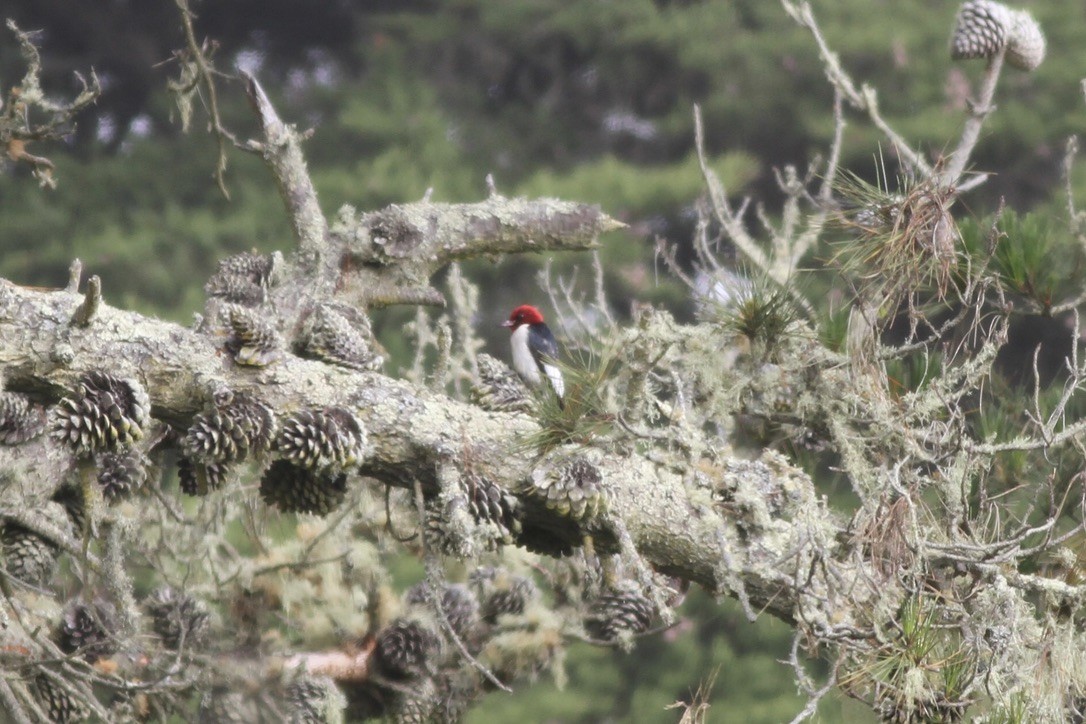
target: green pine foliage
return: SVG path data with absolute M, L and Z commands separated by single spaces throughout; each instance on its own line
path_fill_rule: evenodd
M 1084 264 L 1083 247 L 1063 226 L 1066 216 L 1046 210 L 1021 214 L 1006 208 L 997 219 L 977 220 L 967 219 L 960 227 L 963 242 L 971 264 L 983 264 L 990 256 L 990 263 L 1009 292 L 1031 302 L 1035 311 L 1047 313 L 1053 305 L 1069 299 L 1077 287 L 1076 280 Z

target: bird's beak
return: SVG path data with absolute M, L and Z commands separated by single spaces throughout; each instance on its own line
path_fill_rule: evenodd
M 514 323 L 510 320 L 506 320 L 500 324 L 500 326 L 505 327 L 513 327 Z

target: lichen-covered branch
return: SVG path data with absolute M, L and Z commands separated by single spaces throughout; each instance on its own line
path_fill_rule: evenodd
M 214 176 L 221 193 L 229 201 L 230 195 L 224 178 L 228 162 L 228 141 L 236 146 L 237 142 L 229 131 L 223 126 L 219 110 L 218 93 L 214 77 L 215 71 L 212 65 L 208 43 L 201 44 L 197 42 L 193 23 L 194 14 L 189 7 L 187 0 L 175 0 L 185 33 L 186 51 L 178 54 L 182 64 L 180 80 L 170 82 L 169 88 L 176 95 L 182 118 L 182 130 L 188 130 L 192 100 L 198 88 L 203 88 L 206 94 L 210 128 L 215 134 L 218 147 L 218 157 Z
M 545 199 L 506 198 L 494 193 L 487 200 L 473 204 L 442 204 L 425 201 L 404 205 L 394 205 L 377 212 L 358 214 L 348 207 L 341 210 L 331 231 L 323 215 L 301 151 L 302 134 L 283 122 L 255 77 L 244 73 L 248 97 L 260 121 L 263 138 L 248 145 L 261 153 L 278 185 L 300 250 L 294 261 L 298 272 L 280 288 L 277 307 L 289 318 L 308 313 L 314 299 L 334 295 L 341 302 L 364 308 L 399 304 L 445 306 L 444 296 L 430 285 L 430 277 L 453 261 L 511 253 L 564 251 L 590 249 L 602 234 L 625 226 L 603 213 L 598 206 Z
M 623 446 L 596 452 L 581 467 L 596 479 L 596 501 L 588 512 L 569 506 L 539 486 L 547 476 L 536 453 L 521 442 L 538 427 L 527 415 L 490 412 L 393 378 L 286 355 L 262 369 L 234 364 L 214 337 L 100 304 L 91 324 L 83 326 L 71 322 L 85 298 L 69 291 L 42 292 L 0 281 L 0 362 L 9 394 L 25 393 L 45 403 L 77 390 L 95 370 L 108 369 L 116 379 L 134 379 L 146 391 L 154 418 L 180 429 L 204 430 L 213 418 L 199 414 L 225 395 L 255 400 L 287 426 L 296 409 L 350 410 L 366 433 L 365 455 L 347 477 L 353 499 L 379 499 L 383 485 L 410 490 L 416 484 L 429 501 L 456 501 L 459 486 L 485 472 L 487 483 L 518 501 L 518 531 L 510 542 L 526 545 L 574 546 L 591 536 L 597 555 L 620 554 L 650 587 L 651 572 L 701 584 L 713 592 L 741 594 L 751 607 L 824 631 L 852 621 L 855 591 L 846 600 L 833 590 L 840 581 L 856 579 L 856 559 L 837 560 L 843 525 L 816 496 L 810 480 L 773 454 L 761 462 L 707 461 L 695 475 Z M 74 463 L 63 439 L 41 437 L 42 454 L 6 462 L 19 472 L 19 482 L 5 486 L 6 517 L 50 541 L 64 542 L 64 535 L 14 513 L 56 496 Z M 112 635 L 121 637 L 140 631 L 140 618 L 120 567 L 117 514 L 104 512 L 103 527 L 110 535 L 102 572 L 124 595 L 113 596 L 134 619 Z M 290 661 L 349 683 L 359 677 L 370 682 L 364 655 L 336 650 L 323 653 L 301 653 Z M 222 586 L 235 577 L 262 581 L 282 565 L 253 564 L 227 555 L 226 561 L 206 561 Z M 481 654 L 488 670 L 507 671 L 500 637 Z M 402 623 L 387 635 L 429 636 Z M 324 565 L 308 552 L 288 568 Z M 567 454 L 551 454 L 548 465 L 565 469 Z M 666 603 L 643 598 L 650 612 Z M 66 550 L 79 557 L 79 545 L 65 542 Z M 210 544 L 193 539 L 191 551 Z M 856 620 L 845 627 L 858 630 L 864 625 Z M 167 557 L 181 555 L 183 545 Z
M 994 96 L 1004 61 L 1004 51 L 1000 50 L 989 60 L 983 77 L 978 98 L 970 104 L 970 116 L 967 120 L 957 147 L 951 155 L 946 166 L 938 175 L 941 183 L 947 186 L 958 184 L 968 164 L 984 123 L 994 109 L 993 102 Z
M 332 229 L 332 247 L 342 273 L 338 294 L 347 302 L 367 307 L 406 303 L 445 304 L 442 295 L 428 285 L 433 274 L 451 262 L 500 254 L 583 250 L 593 248 L 601 234 L 624 227 L 595 206 L 552 199 L 509 198 L 496 196 L 471 204 L 447 204 L 427 202 L 391 206 L 383 210 L 360 215 L 344 208 Z
M 795 2 L 788 0 L 781 0 L 783 8 L 797 23 L 810 30 L 818 46 L 821 61 L 828 79 L 837 90 L 842 93 L 852 106 L 867 113 L 872 122 L 890 140 L 894 149 L 918 176 L 929 176 L 932 171 L 930 164 L 900 136 L 882 116 L 878 108 L 877 91 L 866 84 L 858 88 L 841 65 L 839 57 L 829 46 L 821 32 L 809 3 L 805 1 Z
M 4 91 L 7 96 L 0 101 L 0 146 L 10 161 L 29 165 L 42 187 L 55 188 L 54 165 L 48 158 L 31 153 L 28 149 L 30 143 L 59 140 L 70 132 L 75 117 L 85 108 L 95 102 L 101 93 L 101 88 L 97 77 L 92 70 L 89 83 L 77 74 L 83 89 L 71 102 L 61 103 L 47 97 L 40 84 L 41 58 L 30 33 L 21 30 L 10 18 L 5 25 L 17 38 L 27 69 L 19 84 Z M 44 114 L 44 119 L 38 120 Z
M 259 121 L 263 137 L 260 141 L 250 141 L 249 147 L 261 153 L 277 184 L 300 251 L 300 261 L 317 280 L 328 283 L 330 263 L 326 241 L 328 227 L 318 202 L 316 191 L 308 174 L 301 148 L 302 137 L 296 129 L 283 122 L 261 86 L 252 75 L 242 72 L 248 98 Z
M 148 391 L 156 417 L 184 426 L 222 389 L 255 395 L 274 410 L 343 406 L 356 410 L 369 435 L 370 451 L 360 467 L 362 474 L 389 485 L 406 488 L 419 479 L 432 495 L 437 489 L 437 472 L 443 460 L 468 437 L 476 455 L 483 455 L 494 482 L 511 491 L 522 491 L 533 470 L 533 456 L 517 442 L 536 426 L 529 417 L 485 411 L 377 373 L 360 373 L 290 356 L 260 372 L 227 362 L 209 338 L 169 323 L 100 305 L 93 326 L 79 327 L 68 322 L 84 299 L 64 291 L 42 292 L 0 281 L 0 359 L 8 389 L 35 393 L 47 400 L 76 387 L 81 376 L 92 370 L 109 368 L 114 375 L 136 377 Z M 705 503 L 693 503 L 721 481 L 708 483 L 704 493 L 678 473 L 632 453 L 603 456 L 598 463 L 607 482 L 608 509 L 623 520 L 639 552 L 657 569 L 704 585 L 714 591 L 719 586 L 719 535 L 724 530 L 733 551 L 745 550 L 757 557 L 741 563 L 754 602 L 785 618 L 795 617 L 796 594 L 776 574 L 760 568 L 757 559 L 765 563 L 788 548 L 791 532 L 787 525 L 771 531 L 753 547 L 740 542 L 732 522 Z M 819 509 L 810 480 L 778 462 L 775 468 L 742 465 L 731 484 L 739 488 L 790 485 L 789 495 Z M 606 525 L 589 522 L 582 526 L 535 506 L 528 522 L 574 541 L 591 532 L 605 548 L 618 549 Z M 829 541 L 839 531 L 828 518 L 829 526 L 817 538 Z

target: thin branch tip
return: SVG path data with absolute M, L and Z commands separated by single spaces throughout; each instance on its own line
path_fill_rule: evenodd
M 97 275 L 92 275 L 88 280 L 83 301 L 73 316 L 72 323 L 77 326 L 83 327 L 87 326 L 92 322 L 98 311 L 102 300 L 101 295 L 101 278 Z
M 69 268 L 69 278 L 68 283 L 65 289 L 68 293 L 78 293 L 82 281 L 83 265 L 80 259 L 76 258 L 72 262 Z

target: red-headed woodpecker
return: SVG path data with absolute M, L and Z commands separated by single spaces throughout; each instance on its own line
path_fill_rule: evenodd
M 511 343 L 513 367 L 526 384 L 532 387 L 538 387 L 542 382 L 545 374 L 560 402 L 564 393 L 564 383 L 562 374 L 555 363 L 558 356 L 557 342 L 538 309 L 529 305 L 522 305 L 514 309 L 507 320 L 501 325 L 511 329 Z

